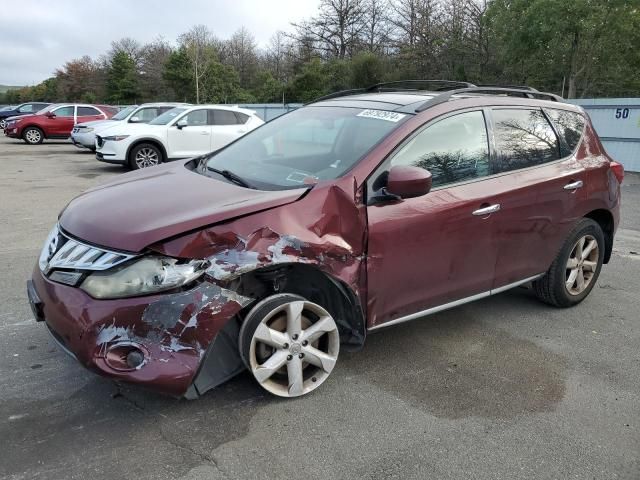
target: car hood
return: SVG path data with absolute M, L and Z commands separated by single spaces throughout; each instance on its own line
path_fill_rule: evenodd
M 119 250 L 138 252 L 156 242 L 203 227 L 296 201 L 305 193 L 306 188 L 280 191 L 262 191 L 245 188 L 199 174 L 184 166 L 189 162 L 184 160 L 121 175 L 112 181 L 89 190 L 72 200 L 61 214 L 59 220 L 61 227 L 70 235 L 97 245 Z
M 108 126 L 120 124 L 118 123 L 122 121 L 114 120 L 96 120 L 92 121 L 79 123 L 75 126 L 82 127 L 94 127 L 105 126 L 110 125 Z
M 6 121 L 8 121 L 20 118 L 21 119 L 27 119 L 32 117 L 36 117 L 37 115 L 33 113 L 29 114 L 22 114 L 16 113 L 6 118 Z
M 168 127 L 165 125 L 151 125 L 144 123 L 124 123 L 116 121 L 111 125 L 101 128 L 99 133 L 101 136 L 126 135 L 132 135 L 151 134 L 155 132 L 160 132 Z

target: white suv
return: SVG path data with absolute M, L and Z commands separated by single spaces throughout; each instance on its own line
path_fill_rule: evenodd
M 120 111 L 110 119 L 79 123 L 74 126 L 71 135 L 71 141 L 77 148 L 86 148 L 95 151 L 95 133 L 102 128 L 114 126 L 114 122 L 143 123 L 147 123 L 163 113 L 178 106 L 189 106 L 189 104 L 183 103 L 160 102 L 129 106 Z
M 121 123 L 99 131 L 96 135 L 96 158 L 101 161 L 125 165 L 133 169 L 145 168 L 170 160 L 193 157 L 217 150 L 264 123 L 253 111 L 230 106 L 212 105 L 197 105 L 199 106 L 178 107 L 168 111 L 146 124 Z

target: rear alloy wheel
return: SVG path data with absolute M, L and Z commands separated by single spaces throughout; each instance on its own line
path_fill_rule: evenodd
M 564 245 L 545 276 L 534 282 L 533 287 L 538 298 L 547 303 L 559 307 L 569 307 L 580 303 L 592 290 L 601 270 L 604 258 L 605 243 L 603 231 L 598 223 L 591 219 L 585 218 L 580 221 L 569 235 Z
M 330 314 L 322 307 L 299 296 L 290 294 L 278 294 L 259 302 L 247 315 L 240 331 L 239 346 L 241 357 L 254 377 L 263 388 L 273 394 L 283 397 L 295 397 L 307 394 L 319 387 L 328 377 L 336 364 L 339 352 L 340 338 L 337 326 Z
M 23 138 L 25 142 L 32 145 L 41 144 L 44 138 L 43 134 L 41 130 L 35 127 L 28 127 L 23 133 Z
M 155 166 L 162 162 L 162 152 L 154 145 L 145 143 L 137 146 L 131 151 L 130 155 L 129 164 L 132 169 L 140 169 Z

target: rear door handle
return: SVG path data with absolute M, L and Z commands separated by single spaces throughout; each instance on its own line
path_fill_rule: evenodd
M 578 180 L 570 183 L 564 186 L 564 189 L 567 190 L 575 190 L 582 187 L 583 186 L 583 182 L 582 180 Z
M 475 216 L 485 216 L 499 211 L 501 207 L 500 204 L 496 204 L 478 209 L 471 213 Z

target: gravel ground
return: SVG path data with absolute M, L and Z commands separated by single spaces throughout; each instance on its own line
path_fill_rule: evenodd
M 612 259 L 589 298 L 574 309 L 557 310 L 538 303 L 526 289 L 519 289 L 372 335 L 361 353 L 343 354 L 330 380 L 309 397 L 285 401 L 263 393 L 248 375 L 242 375 L 195 401 L 177 401 L 129 387 L 118 388 L 111 382 L 86 371 L 56 348 L 43 327 L 32 320 L 24 287 L 42 243 L 61 208 L 79 192 L 123 171 L 118 167 L 104 165 L 65 142 L 32 146 L 0 137 L 0 306 L 0 477 L 8 479 L 239 479 L 248 478 L 555 479 L 639 479 L 640 471 L 640 175 L 627 174 L 623 188 L 623 219 Z

